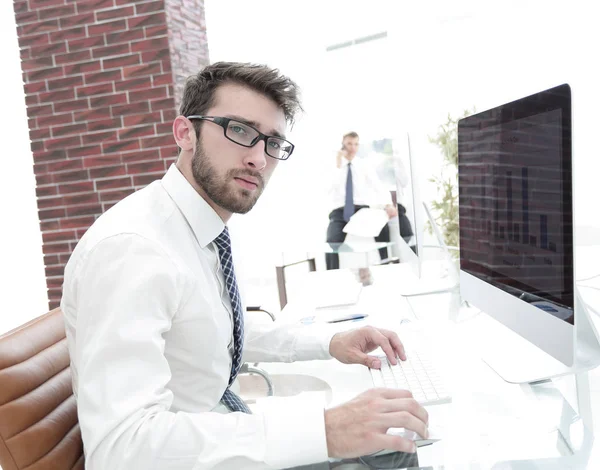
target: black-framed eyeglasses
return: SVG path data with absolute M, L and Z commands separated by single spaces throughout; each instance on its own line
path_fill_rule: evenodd
M 280 160 L 288 160 L 294 149 L 294 145 L 290 142 L 282 138 L 274 136 L 269 136 L 262 133 L 255 128 L 246 123 L 230 118 L 212 116 L 190 115 L 187 119 L 205 120 L 216 124 L 223 128 L 225 137 L 229 140 L 243 147 L 252 147 L 261 141 L 265 141 L 265 150 L 266 154 L 273 158 Z

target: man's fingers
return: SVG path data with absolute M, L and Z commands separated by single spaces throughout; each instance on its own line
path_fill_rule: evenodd
M 415 432 L 424 439 L 428 439 L 428 427 L 425 422 L 410 412 L 406 411 L 397 411 L 397 412 L 382 414 L 382 424 L 387 428 L 404 428 Z
M 376 438 L 377 447 L 382 449 L 399 451 L 400 452 L 415 453 L 417 448 L 416 444 L 412 441 L 403 437 L 386 434 L 380 434 Z
M 383 329 L 379 329 L 380 332 L 387 337 L 392 346 L 393 349 L 398 357 L 402 360 L 406 360 L 406 355 L 404 347 L 401 341 L 396 333 L 392 331 Z
M 390 414 L 402 412 L 408 412 L 427 425 L 429 417 L 427 410 L 421 406 L 418 402 L 411 397 L 407 397 L 405 398 L 387 399 L 382 406 L 381 411 L 384 413 Z M 400 427 L 395 425 L 391 427 Z
M 380 347 L 385 353 L 389 361 L 393 364 L 397 364 L 396 355 L 392 346 L 388 338 L 382 333 L 377 329 L 373 328 L 368 330 L 370 337 L 370 341 Z
M 383 398 L 390 400 L 396 399 L 400 399 L 413 398 L 413 396 L 411 392 L 407 390 L 402 389 L 382 388 L 378 388 L 376 389 L 371 389 L 378 395 Z

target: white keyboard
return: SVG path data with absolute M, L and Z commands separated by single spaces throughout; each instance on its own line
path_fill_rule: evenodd
M 440 375 L 436 370 L 432 362 L 423 351 L 413 349 L 407 352 L 407 361 L 398 361 L 397 365 L 390 364 L 386 356 L 378 356 L 382 364 L 381 369 L 370 369 L 374 387 L 379 388 L 392 388 L 409 390 L 421 405 L 434 405 L 452 402 L 451 397 L 446 390 Z

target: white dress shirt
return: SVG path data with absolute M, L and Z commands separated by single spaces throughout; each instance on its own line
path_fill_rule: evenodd
M 391 194 L 386 188 L 377 175 L 373 166 L 363 159 L 355 158 L 352 161 L 353 200 L 355 205 L 365 205 L 374 208 L 383 208 L 385 205 L 392 204 Z M 332 182 L 329 192 L 333 209 L 344 207 L 345 203 L 346 189 L 346 184 L 348 172 L 348 160 L 342 157 L 342 163 L 340 168 L 335 168 L 331 177 Z
M 323 401 L 298 397 L 282 400 L 265 400 L 253 414 L 216 412 L 230 375 L 233 343 L 231 306 L 213 239 L 225 228 L 222 220 L 173 165 L 162 179 L 126 198 L 100 217 L 79 242 L 66 267 L 61 307 L 64 314 L 73 381 L 88 470 L 161 470 L 282 468 L 327 460 Z M 252 315 L 247 315 L 244 362 L 329 359 L 329 344 L 334 332 L 314 326 L 285 326 L 251 322 Z

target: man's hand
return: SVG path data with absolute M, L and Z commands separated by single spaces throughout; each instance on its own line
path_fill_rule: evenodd
M 372 389 L 359 395 L 351 401 L 339 406 L 325 411 L 325 418 L 326 438 L 329 458 L 351 458 L 369 454 L 385 449 L 406 452 L 416 452 L 416 446 L 411 440 L 398 436 L 386 435 L 387 430 L 391 427 L 400 427 L 414 431 L 424 438 L 428 438 L 428 412 L 412 398 L 410 391 L 392 389 Z
M 347 154 L 346 150 L 341 150 L 337 152 L 336 159 L 336 164 L 337 168 L 340 168 L 342 163 L 342 158 L 344 158 L 348 155 Z
M 329 351 L 332 356 L 341 362 L 348 364 L 362 364 L 368 367 L 379 369 L 381 366 L 381 361 L 373 356 L 367 354 L 379 347 L 384 351 L 390 362 L 395 365 L 399 356 L 401 360 L 406 360 L 404 348 L 397 334 L 391 331 L 367 326 L 362 328 L 338 333 L 334 335 L 330 342 Z
M 384 208 L 387 214 L 390 219 L 398 215 L 397 208 L 390 204 L 389 204 L 384 207 Z

